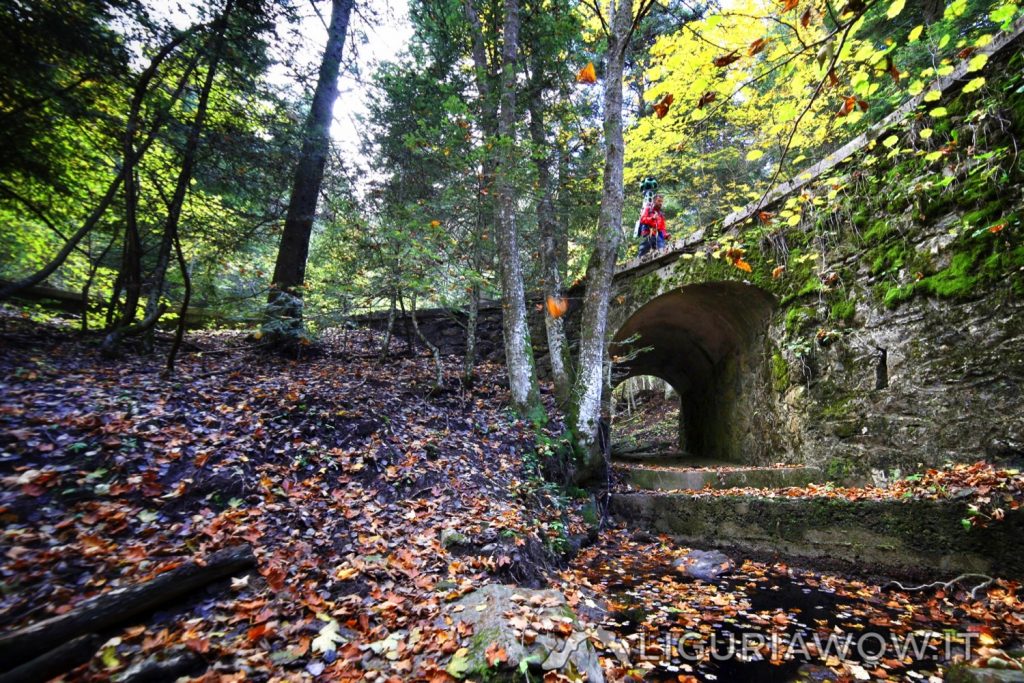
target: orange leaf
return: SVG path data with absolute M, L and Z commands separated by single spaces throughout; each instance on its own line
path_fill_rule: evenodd
M 828 75 L 829 83 L 831 87 L 835 87 L 839 84 L 839 80 L 835 72 L 834 68 L 830 68 Z
M 429 223 L 432 228 L 436 228 L 441 226 L 441 221 L 439 220 L 433 220 Z
M 760 211 L 757 215 L 758 219 L 764 224 L 770 224 L 775 214 L 771 212 L 765 211 Z
M 653 106 L 658 119 L 664 118 L 667 113 L 670 106 L 674 100 L 674 95 L 670 93 L 665 95 L 658 103 Z
M 485 650 L 485 659 L 490 667 L 495 667 L 500 663 L 508 662 L 508 656 L 506 650 L 498 645 L 496 642 L 492 642 Z
M 771 39 L 769 38 L 759 38 L 751 43 L 748 49 L 748 56 L 753 56 L 763 51 L 767 46 Z
M 567 300 L 563 298 L 557 298 L 549 296 L 546 301 L 548 314 L 555 319 L 559 318 L 566 313 L 568 306 Z
M 857 102 L 856 97 L 851 95 L 845 99 L 843 104 L 839 110 L 836 114 L 837 117 L 844 117 L 848 115 L 853 109 Z
M 1006 223 L 1004 221 L 1003 223 L 997 224 L 990 227 L 988 229 L 989 232 L 995 234 L 1002 231 L 1006 227 Z
M 742 271 L 747 272 L 752 272 L 752 266 L 742 258 L 737 258 L 731 263 L 737 268 Z
M 592 62 L 588 62 L 588 64 L 579 71 L 577 75 L 577 82 L 587 84 L 595 84 L 597 79 L 594 65 Z
M 714 66 L 721 68 L 723 68 L 740 59 L 739 52 L 735 50 L 727 54 L 716 57 L 713 61 Z
M 703 94 L 700 98 L 697 104 L 697 108 L 700 109 L 717 99 L 717 94 L 709 91 Z
M 783 275 L 786 269 L 786 265 L 779 265 L 773 269 L 772 274 L 773 279 L 777 279 Z
M 799 4 L 799 0 L 784 0 L 784 4 L 782 10 L 783 13 L 788 12 L 796 8 Z

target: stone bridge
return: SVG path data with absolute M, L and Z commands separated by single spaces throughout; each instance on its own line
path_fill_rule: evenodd
M 909 140 L 915 133 L 905 123 L 937 103 L 949 108 L 952 126 L 970 126 L 964 114 L 977 96 L 960 93 L 969 73 L 966 59 L 953 71 L 861 135 L 757 202 L 652 254 L 622 264 L 616 273 L 608 326 L 612 369 L 610 386 L 634 375 L 654 375 L 670 383 L 680 395 L 681 450 L 703 459 L 752 464 L 787 461 L 818 466 L 838 474 L 891 474 L 894 469 L 983 457 L 1024 458 L 1024 425 L 1018 416 L 1024 378 L 1024 248 L 975 234 L 982 221 L 1012 225 L 1016 241 L 1021 231 L 1021 162 L 1013 161 L 1003 188 L 973 178 L 971 158 L 929 165 L 906 149 L 906 161 L 887 153 L 890 146 L 875 143 L 885 135 Z M 978 52 L 991 56 L 985 74 L 1020 74 L 1023 21 Z M 459 352 L 462 330 L 451 323 L 457 313 L 423 312 L 423 329 L 448 351 Z M 1011 122 L 989 141 L 992 146 L 1024 138 L 1024 104 L 1019 93 L 1007 97 L 1001 117 Z M 492 304 L 481 312 L 481 346 L 500 357 L 500 307 Z M 578 334 L 582 289 L 570 290 L 566 317 L 570 339 Z M 541 304 L 534 301 L 533 337 L 542 373 L 546 365 Z M 722 252 L 724 238 L 734 239 L 753 269 L 741 270 Z M 879 200 L 878 181 L 905 183 L 898 200 Z M 923 96 L 928 90 L 939 90 L 943 101 L 924 105 Z M 757 219 L 762 211 L 778 217 L 779 228 Z M 840 200 L 822 201 L 837 186 Z M 984 272 L 998 263 L 1003 272 Z

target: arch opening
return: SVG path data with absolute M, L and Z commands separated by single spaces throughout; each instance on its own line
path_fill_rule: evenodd
M 689 285 L 655 297 L 632 314 L 614 336 L 610 348 L 613 364 L 612 386 L 630 377 L 652 374 L 670 384 L 679 394 L 679 450 L 689 456 L 702 459 L 747 462 L 758 457 L 751 452 L 752 420 L 767 383 L 766 362 L 763 339 L 775 305 L 774 296 L 758 287 L 741 282 L 726 281 Z
M 621 457 L 636 459 L 651 455 L 664 456 L 677 453 L 685 431 L 685 426 L 680 417 L 680 406 L 678 393 L 672 385 L 662 378 L 651 375 L 639 375 L 625 378 L 612 388 L 610 399 L 610 433 L 612 452 Z

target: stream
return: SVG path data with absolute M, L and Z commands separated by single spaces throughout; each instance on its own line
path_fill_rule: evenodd
M 605 648 L 604 657 L 614 658 L 620 643 L 627 643 L 629 664 L 622 668 L 649 681 L 712 681 L 769 683 L 799 681 L 882 680 L 941 681 L 937 674 L 940 665 L 963 657 L 967 650 L 997 643 L 1008 636 L 961 595 L 949 595 L 938 589 L 914 592 L 883 588 L 857 580 L 796 569 L 780 563 L 742 562 L 731 572 L 708 584 L 681 574 L 670 564 L 687 549 L 619 540 L 579 559 L 576 576 L 595 590 L 607 602 L 608 612 L 602 624 L 613 644 Z

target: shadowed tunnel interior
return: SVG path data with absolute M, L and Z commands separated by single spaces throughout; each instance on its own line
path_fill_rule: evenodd
M 742 460 L 741 437 L 746 424 L 739 404 L 750 396 L 751 383 L 760 381 L 759 369 L 764 362 L 763 345 L 759 341 L 766 331 L 775 303 L 771 294 L 755 286 L 739 282 L 727 281 L 689 285 L 656 297 L 633 313 L 614 336 L 610 350 L 614 362 L 613 385 L 631 376 L 654 375 L 670 383 L 680 396 L 681 449 L 691 455 L 715 459 Z

